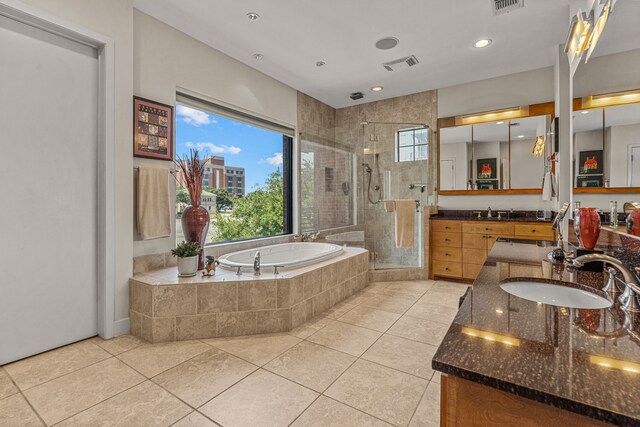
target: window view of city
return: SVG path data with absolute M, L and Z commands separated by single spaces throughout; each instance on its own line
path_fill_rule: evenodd
M 290 168 L 290 159 L 285 155 L 287 144 L 292 144 L 290 136 L 181 104 L 176 106 L 176 156 L 181 156 L 197 149 L 201 158 L 206 158 L 201 205 L 210 212 L 211 220 L 206 243 L 224 242 L 283 234 L 285 230 L 285 174 Z M 189 195 L 178 172 L 176 190 L 176 239 L 178 243 L 184 240 L 181 223 L 181 213 L 190 203 Z

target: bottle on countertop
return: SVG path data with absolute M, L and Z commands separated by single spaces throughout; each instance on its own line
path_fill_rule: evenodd
M 611 201 L 610 206 L 610 225 L 615 228 L 619 226 L 618 219 L 618 212 L 617 201 Z

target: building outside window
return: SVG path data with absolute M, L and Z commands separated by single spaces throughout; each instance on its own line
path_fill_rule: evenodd
M 203 183 L 203 202 L 211 214 L 211 222 L 206 244 L 244 240 L 292 233 L 291 199 L 293 130 L 267 121 L 183 95 L 179 94 L 176 108 L 176 155 L 181 156 L 196 148 L 202 157 L 208 158 Z M 176 221 L 176 241 L 181 242 L 184 238 L 181 227 L 180 213 L 189 202 L 188 195 L 183 187 L 177 184 L 176 191 L 177 216 Z
M 409 129 L 398 131 L 396 135 L 396 161 L 400 162 L 411 161 L 428 160 L 428 145 L 429 141 L 428 128 L 417 128 L 415 129 Z

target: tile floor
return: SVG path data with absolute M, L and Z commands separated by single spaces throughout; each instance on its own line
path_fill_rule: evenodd
M 467 289 L 464 285 L 441 281 L 377 282 L 320 316 L 286 334 L 154 344 L 148 344 L 128 334 L 106 341 L 96 337 L 0 367 L 0 426 L 199 426 L 383 426 L 388 425 L 439 426 L 439 375 L 431 369 L 431 358 L 456 313 L 457 299 Z

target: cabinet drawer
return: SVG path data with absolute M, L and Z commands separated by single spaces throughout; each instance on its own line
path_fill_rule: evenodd
M 461 221 L 439 220 L 435 220 L 430 222 L 431 231 L 450 232 L 461 232 Z
M 526 238 L 549 239 L 553 239 L 554 233 L 552 229 L 550 224 L 515 224 L 515 228 L 514 232 L 516 237 Z
M 466 232 L 463 236 L 462 248 L 479 249 L 486 250 L 487 246 L 485 234 L 466 234 Z
M 433 275 L 438 276 L 458 277 L 462 277 L 462 263 L 458 262 L 434 261 L 432 265 L 433 271 Z
M 477 249 L 463 248 L 463 263 L 468 264 L 483 265 L 487 257 L 487 250 L 481 249 Z
M 464 264 L 463 267 L 463 277 L 467 279 L 471 279 L 475 280 L 478 274 L 482 268 L 482 265 L 476 264 Z
M 458 248 L 461 247 L 461 233 L 437 232 L 432 232 L 432 246 L 437 247 L 454 247 Z
M 462 226 L 462 232 L 466 234 L 467 233 L 482 234 L 491 233 L 511 236 L 514 232 L 514 224 L 510 223 L 478 222 L 464 222 Z
M 462 251 L 460 248 L 446 247 L 432 247 L 431 250 L 431 256 L 434 261 L 441 261 L 458 262 L 462 261 Z

